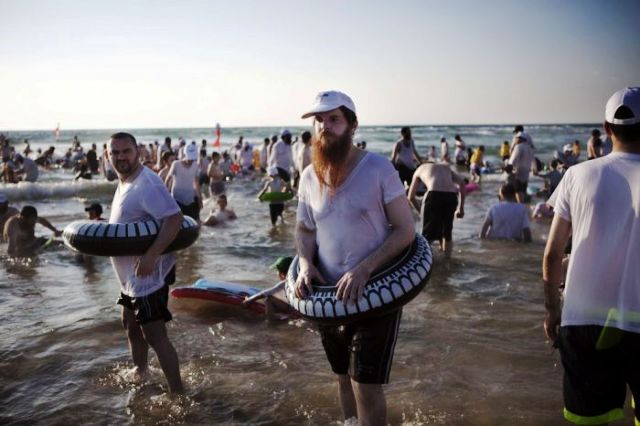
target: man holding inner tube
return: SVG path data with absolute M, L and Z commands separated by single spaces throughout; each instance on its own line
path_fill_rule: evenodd
M 398 173 L 387 159 L 379 155 L 356 148 L 353 144 L 353 137 L 358 125 L 354 102 L 346 94 L 336 91 L 319 92 L 312 108 L 301 118 L 314 117 L 315 140 L 312 145 L 312 166 L 305 169 L 300 178 L 296 233 L 296 241 L 300 267 L 296 288 L 297 297 L 305 298 L 313 292 L 312 281 L 336 284 L 337 298 L 346 303 L 355 303 L 362 297 L 364 288 L 372 273 L 394 258 L 410 245 L 415 235 L 414 220 Z M 338 380 L 341 406 L 345 419 L 356 417 L 361 424 L 386 424 L 386 403 L 382 385 L 387 384 L 401 316 L 400 309 L 379 317 L 357 321 L 344 325 L 321 325 L 319 329 L 327 358 Z
M 171 393 L 182 393 L 183 387 L 180 375 L 178 356 L 168 337 L 165 323 L 173 318 L 167 307 L 168 299 L 168 285 L 175 280 L 175 257 L 171 254 L 162 254 L 175 238 L 180 228 L 183 217 L 179 207 L 160 178 L 152 171 L 140 163 L 136 140 L 131 134 L 121 132 L 112 135 L 109 147 L 109 158 L 119 178 L 118 186 L 112 203 L 109 223 L 131 223 L 153 218 L 162 222 L 157 238 L 143 256 L 126 256 L 112 257 L 111 261 L 121 286 L 121 294 L 117 303 L 122 305 L 122 322 L 126 330 L 136 375 L 142 376 L 146 372 L 148 365 L 148 350 L 150 346 L 154 349 L 166 378 Z

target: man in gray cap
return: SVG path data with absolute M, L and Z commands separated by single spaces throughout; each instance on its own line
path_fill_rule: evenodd
M 544 325 L 546 335 L 559 348 L 564 370 L 564 418 L 577 424 L 601 424 L 613 422 L 624 417 L 625 392 L 628 386 L 635 401 L 635 425 L 640 424 L 640 294 L 640 184 L 640 87 L 629 87 L 614 93 L 606 104 L 604 128 L 613 141 L 612 154 L 575 165 L 567 171 L 548 203 L 554 207 L 554 216 L 544 255 L 543 270 L 546 315 Z M 565 280 L 562 266 L 565 248 L 571 236 L 572 249 Z M 565 281 L 563 304 L 560 295 L 560 284 Z
M 312 145 L 312 164 L 302 172 L 299 185 L 296 233 L 296 242 L 300 268 L 296 288 L 297 297 L 305 298 L 313 292 L 312 281 L 336 284 L 337 298 L 346 303 L 356 303 L 362 296 L 364 287 L 372 273 L 401 253 L 414 239 L 414 220 L 405 194 L 405 190 L 393 165 L 383 156 L 355 148 L 353 138 L 358 125 L 355 106 L 351 98 L 342 92 L 327 91 L 318 94 L 314 105 L 302 118 L 313 117 L 316 139 Z M 361 424 L 386 424 L 386 403 L 382 385 L 388 381 L 401 315 L 401 309 L 382 316 L 353 322 L 346 325 L 320 326 L 319 329 L 327 358 L 338 380 L 341 406 L 345 419 L 356 417 Z

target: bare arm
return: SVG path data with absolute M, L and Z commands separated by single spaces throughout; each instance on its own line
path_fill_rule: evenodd
M 416 160 L 419 162 L 417 163 L 422 163 L 423 160 L 422 159 L 418 153 L 415 147 L 415 145 L 413 141 L 412 142 L 412 150 Z
M 261 291 L 245 299 L 242 303 L 245 305 L 252 302 L 274 294 L 283 289 L 286 283 L 286 280 L 283 280 L 272 287 Z
M 362 297 L 365 285 L 373 272 L 395 257 L 412 243 L 415 233 L 415 226 L 411 210 L 405 197 L 400 196 L 385 205 L 385 211 L 392 230 L 381 246 L 376 249 L 351 270 L 346 273 L 338 280 L 336 297 L 347 302 L 355 302 Z
M 316 232 L 307 228 L 302 222 L 297 222 L 295 237 L 297 252 L 299 260 L 299 271 L 298 278 L 296 282 L 296 296 L 303 298 L 313 293 L 312 280 L 315 279 L 323 283 L 327 282 L 313 264 L 313 259 L 317 251 L 316 236 Z
M 419 177 L 419 172 L 420 167 L 414 173 L 407 197 L 411 207 L 412 205 L 420 213 L 420 206 L 416 197 L 418 185 L 419 185 L 421 181 Z
M 546 312 L 544 323 L 545 335 L 553 342 L 557 339 L 561 318 L 560 293 L 559 291 L 560 285 L 563 280 L 563 271 L 562 262 L 565 248 L 571 234 L 571 222 L 567 221 L 556 214 L 553 219 L 548 240 L 545 249 L 543 260 L 543 273 L 545 304 Z
M 487 217 L 484 222 L 481 230 L 480 237 L 482 239 L 486 239 L 488 234 L 488 231 L 491 225 L 491 219 L 488 217 Z
M 391 158 L 391 163 L 395 165 L 397 160 L 397 156 L 399 151 L 399 143 L 400 145 L 399 141 L 394 147 Z
M 459 191 L 459 197 L 460 199 L 458 209 L 456 216 L 459 218 L 464 218 L 464 206 L 466 195 L 466 186 L 464 179 L 458 174 L 452 171 L 452 177 L 453 181 L 457 184 Z
M 266 182 L 262 189 L 258 194 L 257 197 L 258 199 L 266 192 L 269 187 L 270 182 Z
M 17 254 L 18 248 L 18 239 L 17 220 L 14 216 L 7 221 L 5 225 L 3 234 L 4 240 L 8 242 L 7 252 L 9 256 L 13 256 Z
M 49 222 L 46 218 L 42 217 L 38 217 L 37 220 L 38 223 L 43 226 L 54 232 L 55 235 L 58 236 L 62 235 L 62 231 L 60 231 Z
M 135 270 L 137 276 L 141 276 L 142 277 L 150 275 L 158 258 L 164 251 L 174 240 L 180 228 L 183 218 L 183 214 L 179 212 L 166 218 L 165 218 L 159 231 L 157 237 L 144 255 L 138 259 Z

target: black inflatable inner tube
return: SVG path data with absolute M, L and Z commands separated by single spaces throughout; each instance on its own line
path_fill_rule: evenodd
M 299 271 L 298 256 L 294 258 L 287 275 L 285 290 L 288 303 L 306 319 L 316 322 L 328 324 L 344 324 L 369 317 L 379 316 L 397 309 L 410 301 L 424 288 L 430 277 L 432 261 L 432 253 L 429 244 L 423 236 L 416 234 L 414 241 L 401 255 L 374 273 L 365 286 L 363 296 L 355 303 L 344 303 L 336 298 L 336 290 L 335 285 L 312 285 L 314 291 L 312 295 L 303 299 L 298 298 L 295 293 L 295 284 Z
M 75 221 L 66 226 L 63 232 L 63 240 L 66 246 L 79 253 L 100 256 L 130 256 L 143 255 L 155 240 L 161 227 L 162 222 L 152 219 L 133 223 L 123 223 L 111 224 L 106 222 L 86 220 Z M 183 249 L 193 244 L 199 236 L 199 225 L 192 217 L 184 216 L 180 229 L 175 239 L 164 252 L 170 252 Z

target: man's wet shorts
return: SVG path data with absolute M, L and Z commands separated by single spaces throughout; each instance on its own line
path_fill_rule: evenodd
M 640 334 L 624 331 L 614 328 L 591 325 L 561 327 L 557 343 L 559 348 L 564 369 L 563 391 L 565 404 L 564 418 L 576 424 L 598 424 L 611 422 L 624 417 L 623 409 L 628 385 L 635 400 L 635 422 L 640 425 Z
M 422 221 L 422 235 L 429 241 L 438 241 L 444 238 L 447 241 L 451 241 L 454 216 L 458 203 L 457 193 L 436 191 L 429 191 L 423 200 L 421 213 Z
M 366 319 L 340 326 L 320 325 L 319 330 L 326 355 L 333 372 L 340 375 L 348 375 L 356 382 L 366 384 L 388 384 L 391 366 L 400 323 L 402 310 L 400 309 L 384 316 Z
M 116 303 L 124 307 L 133 311 L 138 324 L 143 325 L 158 320 L 164 320 L 166 323 L 172 319 L 172 315 L 168 309 L 168 297 L 169 285 L 175 282 L 175 267 L 165 276 L 165 283 L 163 287 L 152 293 L 141 297 L 132 297 L 121 293 L 119 298 Z

